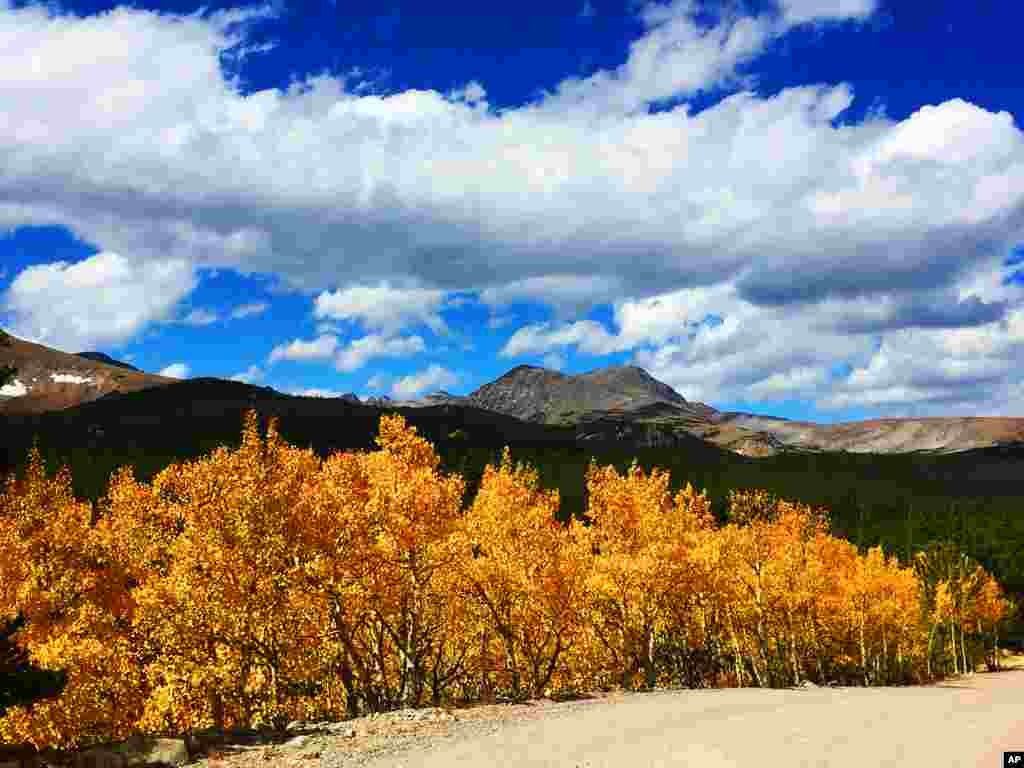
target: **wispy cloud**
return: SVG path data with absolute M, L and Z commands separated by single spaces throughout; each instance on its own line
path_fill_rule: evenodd
M 352 342 L 338 353 L 335 364 L 338 371 L 349 372 L 359 369 L 375 358 L 405 358 L 425 351 L 425 346 L 422 338 L 418 336 L 395 338 L 390 338 L 380 335 L 371 335 L 356 340 Z
M 459 380 L 456 375 L 437 364 L 432 364 L 425 370 L 399 379 L 391 387 L 391 395 L 397 399 L 412 399 L 425 392 L 453 387 Z
M 338 345 L 338 337 L 325 335 L 311 341 L 295 340 L 285 345 L 279 345 L 273 348 L 268 358 L 269 364 L 280 360 L 307 361 L 328 359 L 332 357 Z
M 210 325 L 218 321 L 219 317 L 216 312 L 204 309 L 194 309 L 182 321 L 184 324 L 198 327 Z
M 339 291 L 322 293 L 316 297 L 314 304 L 314 318 L 358 322 L 366 329 L 392 334 L 411 324 L 423 322 L 437 334 L 447 333 L 446 325 L 438 312 L 444 301 L 444 292 L 439 290 L 415 288 L 395 288 L 385 281 L 376 286 L 356 285 Z

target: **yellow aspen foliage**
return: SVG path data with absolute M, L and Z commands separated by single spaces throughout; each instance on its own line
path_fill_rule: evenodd
M 994 579 L 950 544 L 931 547 L 906 569 L 876 546 L 862 557 L 854 545 L 831 536 L 824 512 L 753 490 L 729 494 L 729 524 L 717 529 L 707 497 L 689 485 L 670 498 L 668 472 L 588 467 L 589 525 L 557 522 L 558 493 L 541 490 L 536 469 L 513 464 L 507 447 L 499 467 L 487 466 L 476 500 L 463 514 L 464 479 L 442 474 L 434 448 L 399 416 L 382 417 L 375 453 L 338 453 L 325 460 L 283 443 L 272 420 L 263 440 L 255 411 L 243 423 L 242 447 L 167 467 L 146 485 L 125 468 L 112 474 L 107 493 L 96 508 L 74 500 L 66 468 L 49 480 L 36 450 L 23 480 L 10 479 L 0 499 L 0 618 L 26 617 L 14 641 L 38 666 L 66 671 L 67 685 L 56 697 L 9 709 L 0 720 L 0 740 L 66 748 L 123 738 L 132 732 L 174 734 L 205 727 L 255 726 L 421 705 L 480 700 L 498 689 L 536 697 L 554 690 L 647 685 L 675 676 L 673 654 L 714 661 L 693 663 L 689 679 L 711 684 L 785 685 L 834 677 L 874 684 L 932 679 L 933 656 L 942 671 L 970 670 L 981 655 L 992 665 L 1001 625 L 1014 609 Z
M 709 623 L 714 621 L 708 580 L 713 576 L 706 570 L 707 561 L 702 561 L 698 552 L 715 529 L 715 521 L 706 492 L 699 493 L 688 483 L 675 495 L 670 525 L 666 530 L 665 547 L 662 553 L 664 571 L 663 575 L 665 587 L 662 607 L 664 611 L 663 637 L 677 652 L 699 648 L 706 649 L 711 639 Z
M 634 461 L 626 475 L 621 477 L 613 465 L 599 468 L 592 461 L 587 471 L 589 534 L 595 553 L 590 585 L 595 611 L 595 629 L 611 663 L 620 669 L 622 687 L 632 689 L 634 675 L 642 668 L 647 688 L 655 687 L 654 637 L 664 624 L 664 610 L 667 594 L 671 592 L 673 572 L 670 562 L 676 528 L 685 526 L 674 513 L 689 509 L 688 502 L 681 502 L 674 508 L 668 491 L 669 473 L 654 469 L 649 477 Z
M 64 467 L 55 478 L 48 479 L 39 452 L 33 448 L 23 481 L 10 478 L 0 501 L 0 616 L 24 615 L 27 623 L 14 640 L 40 668 L 66 672 L 66 686 L 55 698 L 10 708 L 0 720 L 0 742 L 68 747 L 104 738 L 119 738 L 128 734 L 140 711 L 146 688 L 133 649 L 131 629 L 125 619 L 130 609 L 123 574 L 92 531 L 93 506 L 74 501 L 69 473 Z
M 384 415 L 381 419 L 377 443 L 382 450 L 362 457 L 368 482 L 367 514 L 373 522 L 374 544 L 366 556 L 374 566 L 363 580 L 373 607 L 377 630 L 386 637 L 398 666 L 394 684 L 388 684 L 388 695 L 410 707 L 419 704 L 425 692 L 426 664 L 439 635 L 444 597 L 433 590 L 432 581 L 438 571 L 452 567 L 453 552 L 446 543 L 459 519 L 465 485 L 463 477 L 442 475 L 438 470 L 440 459 L 429 442 L 416 434 L 415 428 L 407 427 L 403 417 Z
M 148 513 L 164 520 L 181 519 L 183 530 L 171 541 L 166 576 L 145 581 L 137 590 L 135 623 L 160 653 L 146 668 L 156 694 L 148 703 L 142 726 L 150 730 L 194 728 L 212 724 L 248 726 L 283 722 L 289 717 L 288 690 L 316 674 L 313 651 L 294 632 L 302 624 L 299 606 L 305 554 L 301 534 L 306 524 L 297 503 L 306 482 L 320 470 L 316 455 L 282 444 L 271 420 L 265 445 L 260 438 L 256 413 L 246 415 L 242 445 L 236 452 L 221 448 L 208 457 L 165 469 L 154 479 L 149 499 L 162 501 Z
M 983 571 L 979 576 L 980 585 L 974 607 L 974 615 L 979 634 L 991 635 L 991 645 L 984 648 L 985 659 L 990 668 L 998 668 L 999 627 L 1012 613 L 1013 604 L 1004 597 L 1003 589 L 993 577 Z
M 476 601 L 492 621 L 513 697 L 520 698 L 526 693 L 540 697 L 549 686 L 563 654 L 573 648 L 584 615 L 586 580 L 589 568 L 590 555 L 577 520 L 564 529 L 557 519 L 559 492 L 541 490 L 535 469 L 513 463 L 506 447 L 500 467 L 487 465 L 476 497 L 454 537 L 464 557 L 455 564 L 463 581 L 459 593 L 463 600 Z
M 378 710 L 384 706 L 384 682 L 378 668 L 374 642 L 367 625 L 375 619 L 375 607 L 369 586 L 374 574 L 382 565 L 374 551 L 380 523 L 371 518 L 371 484 L 362 454 L 336 453 L 323 462 L 320 474 L 305 485 L 297 508 L 307 522 L 301 532 L 308 550 L 301 579 L 304 593 L 310 601 L 305 615 L 309 617 L 309 635 L 320 635 L 321 658 L 330 678 L 340 679 L 348 714 L 357 715 L 361 709 Z
M 771 556 L 768 566 L 769 579 L 778 586 L 779 599 L 773 606 L 772 620 L 777 637 L 786 650 L 785 658 L 778 661 L 787 668 L 793 683 L 798 685 L 806 676 L 806 668 L 810 659 L 814 654 L 814 635 L 810 624 L 815 620 L 814 598 L 824 587 L 824 575 L 819 561 L 815 556 L 815 544 L 827 534 L 828 524 L 821 510 L 815 511 L 806 506 L 781 500 L 776 505 L 773 521 L 766 531 Z
M 481 637 L 487 638 L 492 625 L 485 610 L 473 601 L 462 599 L 464 584 L 460 566 L 454 565 L 436 573 L 432 582 L 432 594 L 436 596 L 438 627 L 425 667 L 431 703 L 435 707 L 460 701 L 466 702 L 479 700 L 481 671 L 485 665 L 483 659 L 488 650 L 486 646 L 481 650 Z M 453 563 L 459 563 L 456 559 L 466 557 L 463 549 L 452 551 Z M 456 546 L 456 535 L 448 539 L 449 546 Z
M 895 556 L 886 559 L 881 547 L 874 547 L 864 556 L 857 558 L 842 580 L 849 599 L 849 629 L 855 636 L 857 657 L 866 685 L 876 683 L 891 664 L 891 656 L 901 647 L 899 643 L 916 623 L 913 610 L 907 611 L 916 603 L 917 582 L 900 568 Z M 912 624 L 904 623 L 909 615 Z
M 733 642 L 749 659 L 757 686 L 770 686 L 778 682 L 779 671 L 772 665 L 776 623 L 781 625 L 784 612 L 781 605 L 784 590 L 773 550 L 787 524 L 777 527 L 780 509 L 789 509 L 772 496 L 761 491 L 729 493 L 729 524 L 722 529 L 724 560 L 723 565 L 732 582 L 728 590 L 737 602 L 729 608 L 737 640 Z

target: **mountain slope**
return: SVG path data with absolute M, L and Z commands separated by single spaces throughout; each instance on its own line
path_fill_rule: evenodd
M 471 393 L 466 399 L 477 406 L 509 414 L 528 421 L 556 424 L 564 424 L 593 419 L 605 415 L 642 411 L 660 405 L 659 413 L 686 414 L 698 421 L 705 422 L 714 409 L 702 403 L 690 403 L 670 387 L 652 377 L 643 369 L 631 366 L 613 366 L 574 376 L 534 366 L 521 365 Z
M 42 413 L 74 407 L 82 403 L 91 401 L 113 392 L 128 392 L 174 383 L 178 380 L 132 370 L 116 361 L 106 362 L 82 355 L 65 353 L 47 347 L 22 340 L 0 331 L 0 367 L 11 366 L 17 371 L 12 382 L 0 389 L 0 415 Z
M 536 366 L 520 365 L 464 397 L 439 391 L 414 400 L 398 401 L 375 397 L 361 403 L 354 395 L 326 399 L 327 404 L 343 399 L 348 405 L 434 411 L 438 408 L 479 410 L 478 421 L 496 413 L 514 420 L 493 419 L 496 430 L 510 430 L 515 423 L 565 428 L 578 444 L 615 443 L 630 447 L 711 447 L 754 458 L 786 453 L 845 451 L 871 453 L 929 452 L 948 453 L 992 447 L 1024 445 L 1024 418 L 963 418 L 882 419 L 827 425 L 735 412 L 720 412 L 704 403 L 690 401 L 636 366 L 612 366 L 573 376 Z M 11 366 L 18 372 L 13 382 L 0 390 L 0 415 L 39 414 L 67 409 L 101 399 L 115 398 L 119 394 L 184 383 L 176 379 L 143 373 L 100 352 L 69 354 L 14 338 L 0 331 L 0 366 Z M 241 391 L 231 382 L 208 378 L 206 387 L 174 390 L 175 411 L 190 407 L 182 398 L 214 396 L 226 408 Z M 275 397 L 294 402 L 317 400 L 274 393 Z M 146 398 L 159 413 L 162 398 Z M 249 393 L 238 402 L 250 402 Z
M 1024 418 L 968 417 L 881 419 L 825 425 L 738 412 L 720 412 L 704 403 L 690 402 L 639 367 L 614 366 L 571 377 L 536 366 L 520 366 L 478 389 L 465 398 L 475 405 L 539 423 L 575 425 L 584 430 L 612 432 L 625 437 L 640 428 L 662 434 L 656 444 L 664 444 L 670 434 L 683 432 L 739 454 L 758 457 L 784 453 L 847 451 L 869 453 L 933 452 L 946 453 L 1024 442 Z

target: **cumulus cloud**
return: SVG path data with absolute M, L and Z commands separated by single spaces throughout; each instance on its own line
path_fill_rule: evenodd
M 978 408 L 1007 409 L 1021 396 L 1008 382 L 1023 360 L 1017 338 L 1022 296 L 1003 286 L 1003 258 L 1024 239 L 1024 137 L 1011 116 L 956 99 L 925 106 L 899 122 L 879 111 L 855 124 L 839 124 L 855 98 L 846 83 L 801 85 L 767 95 L 747 90 L 756 59 L 797 24 L 867 19 L 877 5 L 867 0 L 783 0 L 758 16 L 731 7 L 707 22 L 694 1 L 643 5 L 641 30 L 620 66 L 564 80 L 530 103 L 497 111 L 487 104 L 485 84 L 472 82 L 445 95 L 433 89 L 366 95 L 356 77 L 316 76 L 288 87 L 244 94 L 222 66 L 222 55 L 252 56 L 247 24 L 275 13 L 269 7 L 180 17 L 123 7 L 97 17 L 51 14 L 36 6 L 0 10 L 0 100 L 12 107 L 0 126 L 0 231 L 26 225 L 62 225 L 105 251 L 74 266 L 59 262 L 17 274 L 2 299 L 11 333 L 70 350 L 122 344 L 150 324 L 169 321 L 175 305 L 195 289 L 197 268 L 277 275 L 275 290 L 311 296 L 319 338 L 275 348 L 270 359 L 333 359 L 353 370 L 383 349 L 414 355 L 415 341 L 391 339 L 414 324 L 445 334 L 446 296 L 476 292 L 493 310 L 507 302 L 540 300 L 554 307 L 554 321 L 520 328 L 503 352 L 548 355 L 570 345 L 593 356 L 625 351 L 683 393 L 713 400 L 800 386 L 826 403 L 904 404 L 912 395 L 948 405 L 957 385 Z M 336 323 L 358 323 L 371 335 L 338 351 Z M 695 114 L 685 99 L 717 88 L 736 91 Z M 595 303 L 615 305 L 613 328 L 579 317 Z M 837 362 L 853 367 L 846 380 L 820 379 Z M 95 276 L 103 291 L 81 291 Z M 339 288 L 338 275 L 359 277 Z
M 688 117 L 686 108 L 661 115 L 645 115 L 643 106 L 718 84 L 786 28 L 763 17 L 726 16 L 710 27 L 698 23 L 693 2 L 648 6 L 641 15 L 646 29 L 618 71 L 597 71 L 585 81 L 567 80 L 540 101 L 494 115 L 482 100 L 484 87 L 473 81 L 449 100 L 434 90 L 359 96 L 347 77 L 316 76 L 286 89 L 242 94 L 220 69 L 224 52 L 244 53 L 247 24 L 273 14 L 268 8 L 181 17 L 122 7 L 100 18 L 49 17 L 36 7 L 11 10 L 0 16 L 15 58 L 0 69 L 0 95 L 19 105 L 18 118 L 0 129 L 0 144 L 19 149 L 0 181 L 7 203 L 0 208 L 0 224 L 56 223 L 145 261 L 187 256 L 206 266 L 275 274 L 286 288 L 314 293 L 346 272 L 381 281 L 400 276 L 444 288 L 476 290 L 559 273 L 609 280 L 626 273 L 629 293 L 644 292 L 664 280 L 667 263 L 682 264 L 668 273 L 679 284 L 688 280 L 687 252 L 694 234 L 665 226 L 682 212 L 684 222 L 699 223 L 703 212 L 720 210 L 729 190 L 748 188 L 746 177 L 708 185 L 689 159 L 707 156 L 706 168 L 719 170 L 708 145 L 719 145 L 718 154 L 743 158 L 707 116 Z M 367 323 L 368 330 L 394 329 L 396 320 L 360 305 L 371 294 L 365 289 L 323 295 L 318 306 Z M 797 132 L 787 144 L 802 151 L 809 139 Z M 77 52 L 99 49 L 107 53 L 101 62 Z M 17 65 L 27 57 L 41 62 L 38 71 Z M 718 121 L 740 123 L 734 108 Z M 734 207 L 754 212 L 739 194 Z M 431 328 L 444 327 L 424 307 Z M 61 124 L 59 136 L 44 127 Z
M 10 318 L 3 324 L 16 336 L 66 352 L 115 346 L 125 343 L 153 323 L 170 322 L 177 302 L 193 291 L 197 281 L 193 269 L 184 261 L 168 261 L 146 267 L 116 253 L 101 252 L 73 264 L 62 261 L 30 266 L 18 273 L 0 298 L 0 316 Z
M 779 4 L 787 23 L 794 25 L 814 21 L 861 20 L 866 18 L 874 12 L 878 5 L 878 0 L 780 0 Z
M 295 340 L 285 345 L 275 346 L 268 357 L 268 362 L 272 363 L 282 360 L 305 361 L 328 359 L 332 357 L 338 345 L 337 337 L 329 335 L 324 335 L 310 341 Z
M 218 314 L 214 311 L 203 309 L 194 309 L 182 321 L 183 324 L 199 327 L 210 325 L 217 322 L 219 318 Z
M 391 386 L 391 396 L 397 399 L 411 399 L 426 391 L 434 391 L 440 389 L 447 389 L 456 385 L 459 379 L 457 375 L 436 364 L 432 364 L 426 369 L 418 373 L 400 378 Z
M 487 92 L 479 81 L 473 80 L 463 87 L 449 91 L 448 96 L 449 100 L 454 101 L 472 104 L 483 102 Z
M 1024 410 L 1014 372 L 1024 357 L 1024 308 L 974 318 L 971 325 L 948 327 L 946 322 L 931 322 L 934 317 L 907 316 L 900 330 L 873 334 L 878 313 L 887 311 L 884 300 L 880 309 L 855 299 L 783 307 L 759 306 L 746 301 L 734 285 L 703 289 L 688 289 L 640 300 L 623 300 L 615 304 L 611 329 L 593 321 L 528 326 L 513 335 L 502 351 L 503 356 L 546 354 L 545 365 L 557 369 L 558 356 L 569 346 L 586 353 L 633 352 L 631 360 L 690 399 L 714 402 L 804 398 L 824 410 L 867 406 L 891 415 L 1010 414 Z M 998 270 L 994 264 L 986 275 L 971 275 L 956 292 L 970 305 L 973 301 L 985 306 L 998 301 L 1018 308 L 1024 296 L 1024 286 L 997 279 Z M 832 373 L 845 366 L 850 370 L 846 376 Z
M 316 297 L 314 304 L 314 318 L 322 319 L 357 321 L 368 330 L 378 330 L 390 335 L 410 324 L 422 322 L 438 334 L 446 334 L 447 328 L 438 311 L 444 300 L 444 292 L 437 290 L 410 288 L 405 289 L 393 288 L 385 280 L 375 287 L 358 285 L 334 292 L 325 292 Z
M 796 398 L 814 394 L 818 388 L 829 380 L 829 371 L 822 367 L 800 366 L 788 370 L 783 373 L 775 373 L 751 385 L 747 389 L 748 396 L 761 400 L 771 400 L 787 398 Z
M 555 347 L 574 345 L 582 352 L 593 355 L 607 355 L 621 350 L 623 346 L 600 323 L 590 320 L 582 320 L 557 328 L 552 328 L 546 323 L 525 326 L 516 331 L 499 352 L 500 357 L 510 357 L 528 354 L 544 353 Z
M 190 367 L 184 363 L 174 363 L 162 369 L 158 372 L 158 375 L 172 378 L 181 379 L 189 378 Z
M 303 397 L 332 398 L 340 397 L 343 393 L 339 391 L 326 389 L 314 388 L 308 388 L 306 389 L 299 389 L 289 390 L 286 394 Z
M 480 294 L 480 301 L 491 307 L 501 307 L 515 301 L 540 301 L 553 307 L 557 317 L 563 318 L 584 313 L 593 307 L 610 301 L 622 295 L 622 283 L 616 276 L 551 274 L 511 281 L 501 286 L 486 287 Z
M 425 348 L 423 339 L 417 336 L 394 338 L 389 338 L 382 335 L 369 335 L 353 341 L 346 347 L 339 351 L 335 361 L 335 368 L 341 372 L 351 372 L 364 366 L 372 359 L 381 357 L 398 358 L 408 357 L 423 352 Z

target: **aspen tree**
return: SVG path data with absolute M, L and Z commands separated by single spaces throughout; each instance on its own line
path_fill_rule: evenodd
M 464 559 L 458 567 L 464 583 L 464 599 L 477 601 L 486 611 L 503 645 L 506 668 L 510 676 L 513 696 L 520 699 L 525 692 L 521 678 L 528 678 L 527 690 L 534 697 L 541 696 L 550 683 L 561 658 L 575 644 L 584 612 L 586 580 L 589 569 L 589 553 L 581 546 L 582 526 L 574 520 L 564 530 L 557 518 L 559 493 L 540 490 L 536 470 L 513 463 L 506 447 L 500 467 L 486 466 L 477 496 L 462 521 L 458 535 L 462 552 L 479 549 L 478 557 Z

